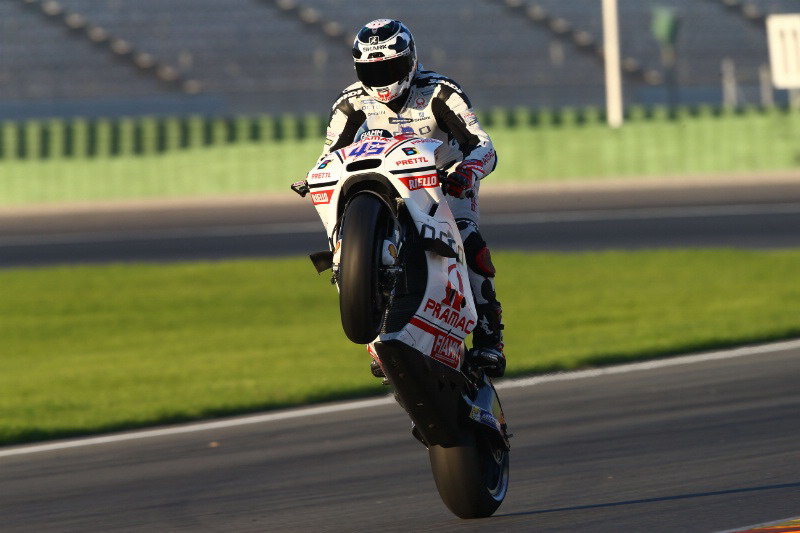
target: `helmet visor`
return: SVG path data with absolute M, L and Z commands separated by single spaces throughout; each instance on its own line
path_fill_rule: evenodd
M 356 62 L 355 67 L 358 78 L 365 86 L 372 87 L 385 87 L 398 82 L 409 76 L 413 67 L 413 59 L 410 54 L 389 59 L 370 62 Z

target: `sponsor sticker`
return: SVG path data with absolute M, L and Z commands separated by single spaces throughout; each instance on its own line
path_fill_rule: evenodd
M 430 161 L 427 157 L 419 156 L 408 159 L 396 161 L 396 166 L 404 166 L 420 164 L 426 163 L 430 163 Z
M 412 325 L 427 333 L 433 337 L 433 342 L 431 350 L 430 357 L 439 361 L 451 367 L 456 368 L 461 358 L 463 346 L 463 341 L 446 333 L 438 328 L 415 316 L 408 322 Z
M 413 191 L 425 188 L 434 188 L 439 186 L 438 176 L 435 173 L 426 175 L 413 177 L 402 177 L 398 179 L 411 191 Z
M 463 92 L 461 88 L 459 86 L 452 82 L 444 79 L 442 79 L 438 80 L 438 84 L 439 83 L 453 89 L 454 90 L 459 94 Z
M 486 425 L 494 427 L 499 428 L 499 424 L 496 418 L 490 413 L 486 411 L 481 410 L 480 422 Z
M 435 339 L 432 350 L 431 357 L 450 366 L 455 368 L 458 364 L 462 342 L 458 339 L 453 338 L 443 334 L 435 334 Z
M 474 112 L 470 111 L 470 112 L 463 114 L 462 117 L 465 122 L 468 126 L 477 123 L 477 118 Z
M 460 330 L 466 335 L 471 332 L 475 324 L 473 320 L 468 320 L 457 311 L 453 304 L 460 305 L 460 301 L 465 297 L 459 294 L 454 297 L 454 302 L 445 301 L 439 302 L 429 298 L 424 308 L 423 312 L 442 322 Z
M 481 416 L 481 410 L 479 406 L 473 405 L 471 409 L 470 416 L 471 419 L 480 422 Z
M 469 418 L 473 420 L 482 424 L 500 429 L 500 424 L 495 416 L 487 411 L 483 410 L 478 405 L 473 405 L 470 411 Z
M 314 191 L 311 194 L 312 201 L 314 205 L 329 204 L 333 195 L 333 189 L 328 190 Z

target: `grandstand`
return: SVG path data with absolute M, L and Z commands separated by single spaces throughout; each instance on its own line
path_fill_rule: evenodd
M 414 31 L 423 65 L 446 73 L 467 87 L 476 107 L 510 106 L 547 107 L 599 105 L 603 102 L 602 32 L 599 0 L 373 0 L 368 3 L 337 0 L 4 0 L 0 2 L 0 118 L 148 114 L 325 112 L 340 89 L 354 81 L 349 44 L 356 29 L 375 17 L 402 18 Z M 678 98 L 681 103 L 721 103 L 720 64 L 725 57 L 735 61 L 742 104 L 758 104 L 758 70 L 768 62 L 763 16 L 769 13 L 800 11 L 797 0 L 619 0 L 626 103 L 660 103 L 668 101 L 660 49 L 650 30 L 653 6 L 673 7 L 681 22 L 676 45 Z

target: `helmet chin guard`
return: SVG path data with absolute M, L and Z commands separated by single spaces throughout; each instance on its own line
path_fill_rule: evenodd
M 402 95 L 406 91 L 411 87 L 411 75 L 403 80 L 385 87 L 374 87 L 364 86 L 365 91 L 376 100 L 382 103 L 387 103 L 391 102 Z
M 418 66 L 414 41 L 410 31 L 404 24 L 396 20 L 379 19 L 369 23 L 360 30 L 354 42 L 353 51 L 355 71 L 367 93 L 378 101 L 387 104 L 399 97 L 410 88 Z

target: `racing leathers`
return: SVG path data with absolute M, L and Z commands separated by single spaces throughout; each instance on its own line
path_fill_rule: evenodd
M 489 375 L 502 375 L 504 370 L 502 310 L 495 293 L 495 271 L 488 248 L 479 231 L 479 216 L 478 195 L 481 179 L 494 170 L 497 158 L 491 139 L 480 125 L 468 98 L 457 83 L 435 72 L 418 68 L 407 97 L 401 96 L 385 105 L 367 94 L 360 82 L 355 83 L 344 90 L 333 105 L 327 129 L 323 156 L 348 145 L 354 141 L 360 129 L 386 130 L 395 135 L 404 134 L 436 139 L 443 142 L 437 152 L 437 166 L 460 180 L 454 189 L 462 191 L 461 198 L 451 195 L 445 196 L 456 221 L 464 244 L 470 281 L 478 312 L 478 322 L 473 334 L 473 349 L 470 353 Z M 471 193 L 463 194 L 463 188 L 469 188 Z

